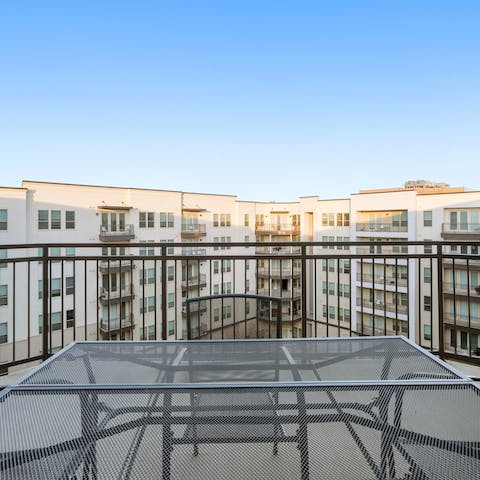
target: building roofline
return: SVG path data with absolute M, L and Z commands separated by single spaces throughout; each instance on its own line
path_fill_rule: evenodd
M 236 198 L 236 195 L 222 194 L 213 193 L 195 192 L 176 190 L 159 189 L 139 187 L 110 186 L 106 185 L 81 184 L 81 183 L 53 182 L 46 181 L 26 180 L 22 180 L 22 184 L 27 183 L 47 185 L 71 186 L 91 188 L 106 188 L 110 189 L 131 190 L 136 190 L 156 192 L 174 193 L 183 194 L 205 195 L 212 196 L 220 196 Z M 26 189 L 25 187 L 22 188 Z
M 17 187 L 1 186 L 0 184 L 0 189 L 11 190 L 17 190 L 26 191 L 29 189 L 22 187 Z

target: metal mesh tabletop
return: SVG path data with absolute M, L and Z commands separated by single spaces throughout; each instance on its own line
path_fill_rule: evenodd
M 77 343 L 59 353 L 0 397 L 0 478 L 13 479 L 29 478 L 154 479 L 253 479 L 480 479 L 480 392 L 476 385 L 403 338 L 362 339 L 210 342 L 157 342 Z

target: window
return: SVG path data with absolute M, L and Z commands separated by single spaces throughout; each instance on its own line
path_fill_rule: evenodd
M 168 293 L 167 303 L 168 307 L 169 308 L 173 308 L 175 305 L 175 294 L 173 293 Z
M 430 267 L 424 267 L 424 282 L 427 283 L 431 283 L 431 271 Z
M 160 212 L 160 227 L 163 228 L 173 228 L 174 226 L 174 216 L 173 212 Z
M 49 214 L 48 210 L 39 210 L 38 213 L 38 229 L 48 229 L 49 221 Z
M 433 250 L 433 246 L 431 245 L 426 245 L 425 243 L 424 248 L 424 253 L 427 254 L 432 254 Z M 425 242 L 430 242 L 433 240 L 429 239 L 424 239 Z
M 423 214 L 423 223 L 424 227 L 431 227 L 432 225 L 432 211 L 424 211 Z
M 168 323 L 168 335 L 174 335 L 175 333 L 175 324 L 174 320 L 169 320 Z
M 337 221 L 337 226 L 342 226 L 343 224 L 343 218 L 342 213 L 337 213 L 336 216 L 337 218 L 336 223 Z
M 62 328 L 62 319 L 61 312 L 53 312 L 51 315 L 51 327 L 50 327 L 52 331 L 59 330 Z
M 213 267 L 214 274 L 218 274 L 219 272 L 219 262 L 220 261 L 216 260 L 212 263 L 214 264 Z
M 8 285 L 0 285 L 0 306 L 9 304 L 8 303 Z
M 230 305 L 225 305 L 227 306 L 223 306 L 222 313 L 223 319 L 226 319 L 231 318 L 232 314 L 232 306 Z
M 328 213 L 328 225 L 331 226 L 335 226 L 335 214 L 333 213 Z
M 7 230 L 8 226 L 8 211 L 5 209 L 0 209 L 0 230 Z
M 65 228 L 68 229 L 75 229 L 75 211 L 66 211 L 65 214 Z
M 140 333 L 141 340 L 154 340 L 155 338 L 155 325 L 151 325 L 145 327 L 141 329 L 141 335 Z
M 73 247 L 67 247 L 65 250 L 65 255 L 68 256 L 75 256 L 75 248 Z
M 139 252 L 140 256 L 154 256 L 155 252 L 154 250 L 155 250 L 153 246 L 143 246 L 139 248 Z M 149 240 L 148 243 L 154 243 L 154 240 Z M 147 241 L 142 241 L 139 243 L 147 243 Z
M 424 339 L 427 340 L 431 340 L 431 325 L 424 325 Z
M 328 217 L 327 213 L 322 213 L 322 226 L 328 226 Z
M 456 330 L 452 329 L 450 329 L 450 346 L 455 347 L 456 347 L 456 342 L 457 344 L 456 338 L 457 340 Z
M 168 266 L 167 269 L 167 280 L 171 281 L 174 280 L 174 276 L 175 268 L 174 266 Z
M 155 311 L 155 296 L 151 296 L 149 297 L 145 297 L 141 299 L 140 313 L 149 312 Z
M 227 260 L 222 260 L 222 273 L 231 272 L 231 264 L 232 264 L 231 260 L 225 259 Z
M 424 311 L 431 311 L 431 297 L 429 296 L 424 296 Z
M 333 306 L 329 306 L 329 318 L 331 319 L 335 319 L 335 307 Z
M 60 229 L 61 227 L 61 211 L 59 210 L 53 210 L 49 213 L 51 213 L 51 229 Z
M 249 214 L 244 214 L 244 226 L 247 227 L 249 226 Z
M 6 260 L 7 258 L 7 250 L 5 249 L 0 249 L 0 260 Z M 0 268 L 7 268 L 7 263 L 0 263 Z
M 60 296 L 61 294 L 61 279 L 59 278 L 53 278 L 55 279 L 51 279 L 51 296 L 53 297 Z
M 224 294 L 228 294 L 232 293 L 232 283 L 230 282 L 224 282 L 222 286 L 222 293 Z
M 70 295 L 74 294 L 75 288 L 75 278 L 72 276 L 68 277 L 66 277 L 66 281 L 65 292 L 66 295 Z
M 350 215 L 349 213 L 345 213 L 343 214 L 344 220 L 344 226 L 349 226 L 350 224 Z
M 333 282 L 329 282 L 329 295 L 334 295 L 335 293 L 335 283 Z
M 218 322 L 220 319 L 220 312 L 219 308 L 214 308 L 214 322 Z
M 8 339 L 8 325 L 5 321 L 5 323 L 0 323 L 0 343 L 7 343 Z
M 218 284 L 214 284 L 213 289 L 213 291 L 214 295 L 218 295 L 219 293 L 219 286 Z
M 74 327 L 75 325 L 75 319 L 74 310 L 72 309 L 66 311 L 66 326 L 67 328 Z
M 139 212 L 139 228 L 154 228 L 154 212 Z
M 461 342 L 460 347 L 465 350 L 468 348 L 467 345 L 467 340 L 468 336 L 467 331 L 462 330 L 461 333 Z
M 151 284 L 155 283 L 155 269 L 153 268 L 152 268 L 144 270 L 140 270 L 140 283 L 141 285 L 146 284 Z

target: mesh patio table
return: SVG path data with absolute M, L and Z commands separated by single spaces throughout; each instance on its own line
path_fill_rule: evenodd
M 5 479 L 271 479 L 480 479 L 480 390 L 476 384 L 404 337 L 361 337 L 330 339 L 202 341 L 76 342 L 59 352 L 16 383 L 3 391 L 0 397 L 0 478 Z

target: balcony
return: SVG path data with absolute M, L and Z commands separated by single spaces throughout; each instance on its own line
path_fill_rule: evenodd
M 289 289 L 271 288 L 266 287 L 264 288 L 258 288 L 258 294 L 276 297 L 280 297 L 284 300 L 300 299 L 301 295 L 301 287 L 294 287 L 293 290 Z
M 444 323 L 451 326 L 455 325 L 459 327 L 464 327 L 468 328 L 469 326 L 476 329 L 480 331 L 480 317 L 471 315 L 470 317 L 466 314 L 460 314 L 458 311 L 455 315 L 453 312 L 444 312 Z
M 255 253 L 263 255 L 289 255 L 294 254 L 292 255 L 297 255 L 301 254 L 301 246 L 291 246 L 293 247 L 285 246 L 263 246 L 259 243 L 255 248 Z
M 122 242 L 131 240 L 135 238 L 134 225 L 130 224 L 120 228 L 112 231 L 111 228 L 101 225 L 99 235 L 99 240 L 105 242 Z
M 202 314 L 206 312 L 207 310 L 206 302 L 204 301 L 198 301 L 200 302 L 193 301 L 195 302 L 190 302 L 190 314 Z M 186 301 L 182 302 L 182 314 L 185 318 L 187 314 Z
M 102 273 L 113 273 L 121 271 L 129 271 L 136 268 L 135 262 L 128 260 L 103 260 L 99 262 L 99 271 Z
M 181 255 L 184 256 L 205 256 L 207 251 L 207 249 L 205 248 L 191 247 L 183 247 L 181 251 Z
M 367 308 L 377 311 L 375 312 L 382 311 L 388 312 L 391 315 L 395 315 L 397 311 L 400 314 L 408 314 L 408 305 L 403 304 L 399 303 L 397 304 L 390 302 L 385 303 L 381 300 L 372 301 L 364 298 L 362 303 L 362 298 L 357 298 L 356 304 L 358 308 L 359 307 Z
M 396 223 L 390 222 L 374 223 L 366 222 L 364 223 L 356 223 L 356 231 L 359 232 L 382 233 L 385 232 L 408 232 L 408 222 L 402 222 Z
M 298 306 L 295 317 L 301 319 L 299 336 L 326 335 L 326 320 L 321 316 L 322 304 L 326 304 L 322 289 L 323 282 L 337 282 L 336 263 L 349 262 L 359 270 L 359 262 L 384 262 L 381 254 L 375 252 L 362 255 L 355 250 L 359 247 L 368 247 L 364 242 L 352 242 L 352 251 L 337 250 L 337 244 L 332 242 L 332 249 L 325 255 L 324 242 L 295 243 L 291 246 L 251 242 L 247 246 L 237 245 L 229 252 L 208 248 L 200 258 L 203 272 L 213 272 L 227 256 L 235 267 L 222 281 L 217 275 L 211 282 L 208 275 L 190 272 L 190 279 L 180 277 L 186 256 L 178 254 L 182 249 L 205 249 L 202 243 L 173 243 L 173 253 L 164 258 L 155 257 L 152 264 L 144 267 L 146 260 L 135 251 L 134 255 L 110 261 L 126 262 L 128 268 L 152 270 L 145 275 L 148 282 L 143 287 L 140 276 L 125 274 L 126 286 L 120 290 L 120 279 L 117 273 L 117 285 L 109 289 L 102 289 L 101 275 L 105 273 L 109 257 L 97 255 L 102 247 L 116 247 L 113 241 L 111 245 L 100 243 L 58 245 L 62 254 L 67 246 L 76 248 L 75 257 L 50 253 L 50 245 L 43 246 L 45 257 L 29 256 L 33 248 L 30 244 L 1 247 L 7 251 L 0 286 L 0 363 L 6 368 L 15 368 L 19 365 L 47 358 L 51 350 L 61 348 L 73 340 L 95 340 L 100 329 L 99 320 L 103 306 L 133 300 L 135 294 L 147 299 L 147 305 L 156 305 L 157 337 L 182 339 L 181 299 L 188 293 L 199 296 L 221 290 L 223 283 L 232 283 L 224 288 L 233 294 L 256 291 L 260 294 L 282 297 L 282 305 Z M 443 312 L 449 309 L 448 303 L 454 298 L 470 304 L 470 311 L 475 314 L 473 303 L 479 304 L 480 295 L 472 287 L 468 296 L 464 285 L 458 284 L 453 292 L 453 286 L 444 281 L 442 291 L 438 291 L 436 268 L 446 257 L 428 253 L 423 256 L 425 242 L 406 242 L 396 248 L 408 250 L 416 253 L 393 254 L 387 260 L 393 262 L 409 262 L 410 281 L 399 278 L 397 285 L 409 306 L 400 304 L 396 306 L 389 296 L 396 287 L 393 275 L 387 277 L 387 305 L 371 303 L 367 294 L 363 304 L 365 316 L 375 314 L 404 322 L 408 313 L 409 332 L 413 340 L 424 339 L 423 332 L 417 332 L 419 321 L 414 314 L 425 295 L 430 297 L 431 311 L 426 312 L 421 308 L 421 316 L 432 315 L 432 341 L 421 345 L 431 350 L 440 352 L 442 356 L 480 364 L 478 357 L 472 358 L 464 352 L 445 351 L 439 341 L 442 330 L 447 336 L 451 318 L 439 318 L 440 303 L 444 301 Z M 352 309 L 335 284 L 329 297 L 329 307 L 335 307 L 334 318 L 346 318 L 347 312 L 352 313 L 351 320 L 340 322 L 339 329 L 335 329 L 335 335 L 358 335 L 357 320 L 361 302 L 355 298 Z M 270 274 L 282 278 L 285 272 L 290 276 L 300 276 L 306 280 L 292 290 L 290 281 L 285 291 L 281 282 L 265 281 L 266 288 L 260 288 L 260 280 Z M 370 277 L 372 263 L 364 269 L 363 288 L 368 288 L 371 279 L 383 287 L 381 276 Z M 65 294 L 51 299 L 48 295 L 50 279 L 64 288 Z M 39 335 L 34 317 L 45 313 L 47 328 Z M 425 264 L 432 267 L 431 288 L 422 281 Z M 335 273 L 323 271 L 324 259 L 334 259 Z M 463 260 L 468 260 L 471 268 L 478 255 L 462 254 Z M 352 277 L 349 290 L 353 296 L 359 277 Z M 40 299 L 37 283 L 40 279 L 47 293 Z M 449 251 L 451 244 L 438 242 L 438 251 Z M 283 270 L 272 266 L 283 261 L 291 267 Z M 72 286 L 72 275 L 75 295 L 66 294 L 67 283 Z M 131 328 L 131 339 L 138 339 L 139 329 Z M 381 240 L 376 247 L 391 248 L 389 242 Z M 165 248 L 166 244 L 160 242 L 151 244 L 155 249 Z M 111 268 L 126 268 L 121 263 L 111 264 Z M 296 252 L 307 252 L 300 262 Z M 349 282 L 341 272 L 343 285 Z M 472 325 L 471 335 L 478 334 Z M 30 282 L 28 282 L 28 267 L 30 263 Z M 292 269 L 291 258 L 297 263 Z M 262 253 L 255 256 L 254 248 Z M 138 303 L 132 306 L 138 310 Z M 274 284 L 279 286 L 269 290 Z
M 297 225 L 285 223 L 279 224 L 255 224 L 255 230 L 257 234 L 283 235 L 295 235 L 300 233 L 300 225 Z
M 442 223 L 442 229 L 441 236 L 445 239 L 455 240 L 456 239 L 473 240 L 480 235 L 480 223 Z
M 101 319 L 100 324 L 100 331 L 103 333 L 115 333 L 121 330 L 125 329 L 129 329 L 134 327 L 134 321 L 133 314 L 128 314 L 121 318 L 122 319 L 116 318 L 111 318 L 109 322 L 108 318 L 105 319 Z
M 257 276 L 261 277 L 276 278 L 284 278 L 300 276 L 301 274 L 301 266 L 293 266 L 289 265 L 281 268 L 279 267 L 259 267 L 256 272 Z
M 125 285 L 120 288 L 116 287 L 104 288 L 101 289 L 100 298 L 102 304 L 115 303 L 122 301 L 126 301 L 131 300 L 134 296 L 134 290 L 133 285 Z
M 480 301 L 480 286 L 476 285 L 472 285 L 468 286 L 467 284 L 447 282 L 444 282 L 444 293 L 450 296 L 454 294 L 456 295 L 467 296 L 469 295 L 478 298 L 478 301 Z
M 379 275 L 372 276 L 371 274 L 363 274 L 363 277 L 360 272 L 357 272 L 356 278 L 357 282 L 373 284 L 384 285 L 388 287 L 396 286 L 401 287 L 407 287 L 408 283 L 408 278 L 397 277 L 399 278 L 389 275 L 386 276 L 386 277 Z
M 204 274 L 194 276 L 190 276 L 186 279 L 182 281 L 182 288 L 192 288 L 205 287 L 207 282 L 206 281 L 206 275 Z
M 206 236 L 206 224 L 182 224 L 181 229 L 181 237 L 187 239 L 198 238 Z

